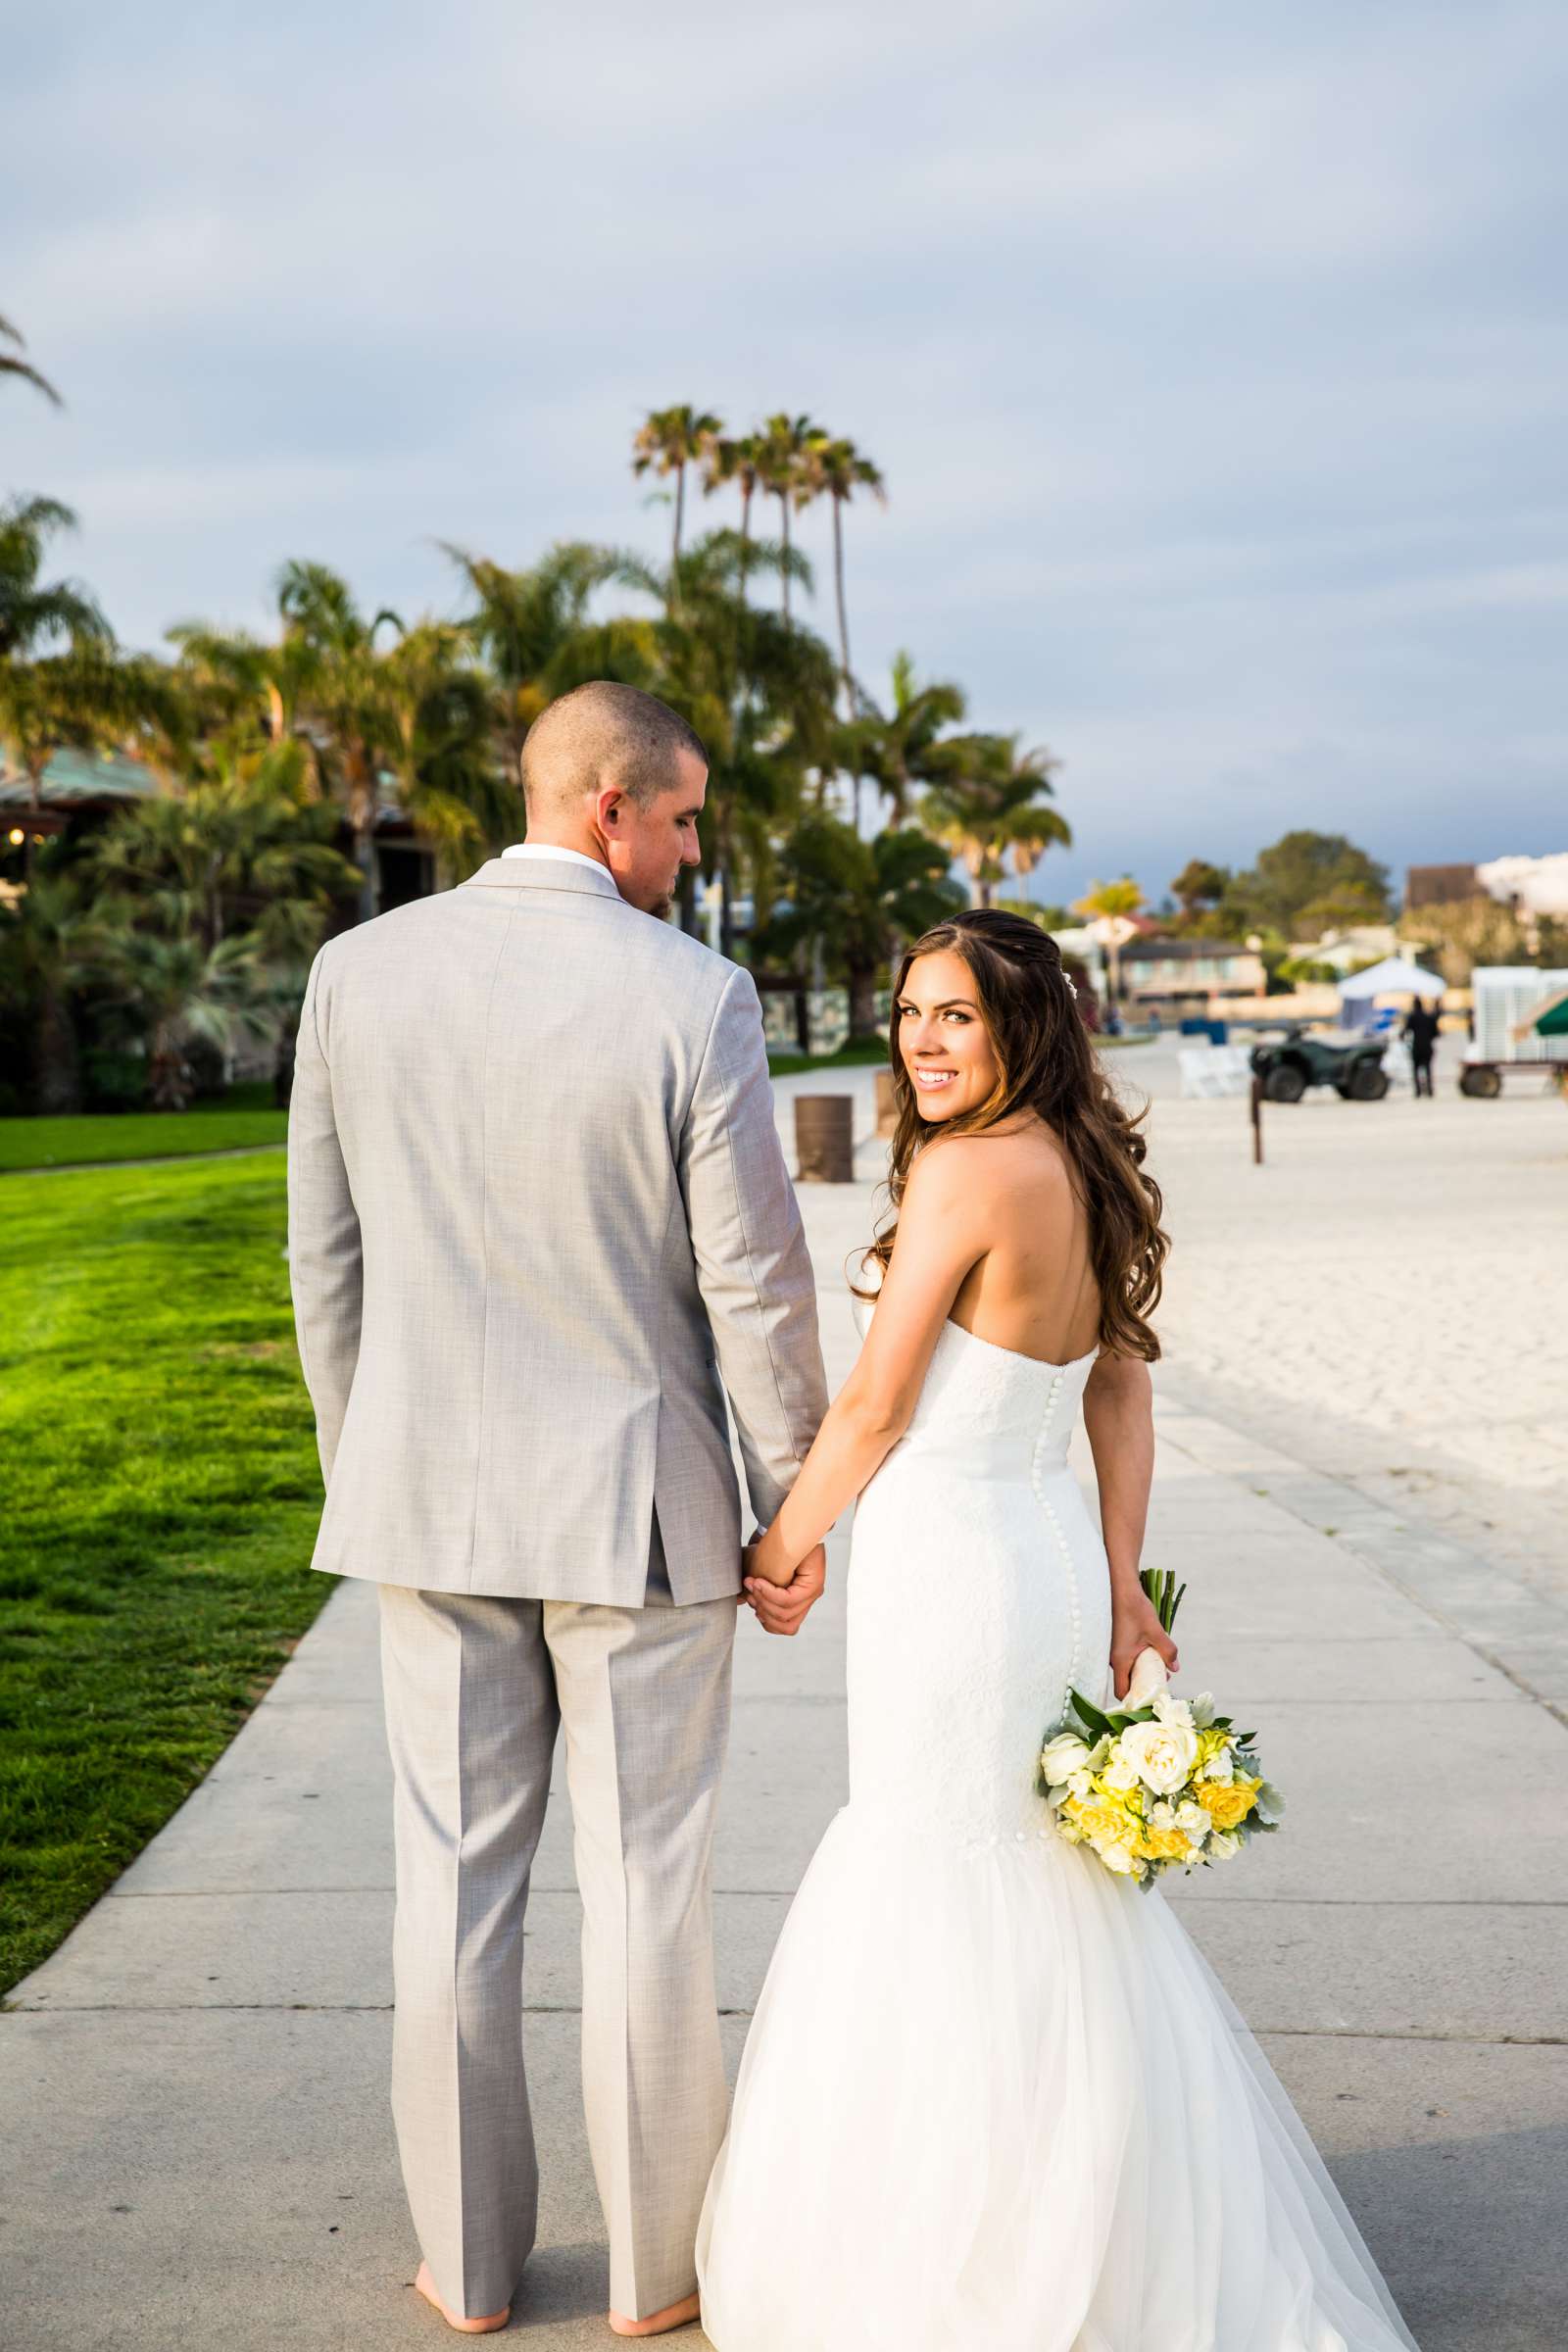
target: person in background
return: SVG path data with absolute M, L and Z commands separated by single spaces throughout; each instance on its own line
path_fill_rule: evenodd
M 1415 1095 L 1433 1096 L 1432 1074 L 1433 1060 L 1440 1026 L 1440 1015 L 1435 1006 L 1417 999 L 1406 1015 L 1400 1034 L 1409 1043 Z

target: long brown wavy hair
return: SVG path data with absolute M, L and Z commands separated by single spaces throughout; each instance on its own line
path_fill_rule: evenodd
M 1158 1301 L 1169 1240 L 1159 1221 L 1164 1207 L 1160 1189 L 1144 1167 L 1148 1145 L 1140 1124 L 1120 1103 L 1094 1052 L 1056 942 L 1028 919 L 992 909 L 970 909 L 930 929 L 907 949 L 896 978 L 889 1042 L 897 1118 L 888 1185 L 894 1216 L 865 1251 L 862 1268 L 876 1260 L 885 1275 L 897 1235 L 897 1215 L 916 1153 L 942 1137 L 982 1132 L 1018 1111 L 1033 1111 L 1048 1125 L 1063 1149 L 1089 1226 L 1091 1257 L 1101 1301 L 1100 1345 L 1117 1352 L 1157 1361 L 1161 1347 L 1148 1319 Z M 912 962 L 938 951 L 956 953 L 969 968 L 999 1074 L 990 1098 L 967 1113 L 932 1126 L 922 1118 L 901 1050 L 899 1006 Z

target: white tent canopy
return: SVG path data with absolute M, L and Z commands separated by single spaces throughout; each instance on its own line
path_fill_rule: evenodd
M 1441 998 L 1446 992 L 1446 983 L 1439 976 L 1400 956 L 1390 956 L 1341 981 L 1338 989 L 1343 1000 L 1362 1001 L 1390 995 L 1412 994 L 1427 998 Z

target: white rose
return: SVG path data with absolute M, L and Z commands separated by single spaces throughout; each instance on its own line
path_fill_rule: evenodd
M 1179 1814 L 1167 1799 L 1159 1798 L 1148 1810 L 1148 1824 L 1150 1828 L 1162 1831 L 1181 1826 Z M 1204 1814 L 1205 1823 L 1208 1817 Z
M 1067 1785 L 1067 1792 L 1080 1800 L 1089 1798 L 1093 1792 L 1092 1777 L 1088 1769 L 1073 1774 Z
M 1149 1705 L 1159 1691 L 1163 1691 L 1168 1682 L 1167 1670 L 1159 1653 L 1152 1648 L 1144 1648 L 1135 1659 L 1127 1694 L 1122 1705 L 1131 1710 Z
M 1178 1698 L 1163 1690 L 1152 1701 L 1156 1720 L 1168 1724 L 1176 1724 L 1190 1728 L 1193 1724 L 1193 1712 L 1190 1702 Z
M 1053 1786 L 1068 1782 L 1089 1763 L 1089 1749 L 1084 1740 L 1074 1734 L 1061 1734 L 1047 1743 L 1042 1755 L 1042 1767 L 1046 1781 Z
M 1119 1753 L 1104 1769 L 1102 1778 L 1106 1788 L 1121 1792 L 1127 1791 L 1137 1787 L 1140 1781 L 1140 1772 L 1136 1763 L 1123 1753 Z
M 1141 1779 L 1155 1794 L 1168 1794 L 1180 1788 L 1189 1779 L 1198 1755 L 1198 1739 L 1191 1729 L 1178 1725 L 1168 1725 L 1157 1722 L 1133 1725 L 1121 1736 L 1120 1750 L 1134 1762 Z
M 1203 1807 L 1194 1800 L 1186 1800 L 1174 1811 L 1175 1826 L 1179 1828 L 1194 1845 L 1201 1845 L 1213 1827 L 1211 1818 Z

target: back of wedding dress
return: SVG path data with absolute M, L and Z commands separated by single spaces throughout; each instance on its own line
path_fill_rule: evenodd
M 814 1856 L 786 1924 L 747 2043 L 729 2136 L 710 2184 L 699 2247 L 705 2328 L 718 2352 L 1414 2352 L 1410 2338 L 1323 2166 L 1244 2021 L 1158 1890 L 1142 1891 L 1058 1837 L 1037 1787 L 1038 1748 L 1061 1717 L 1069 1685 L 1105 1694 L 1111 1611 L 1104 1552 L 1066 1455 L 1093 1356 L 1059 1367 L 999 1348 L 947 1324 L 909 1428 L 858 1500 L 851 1554 L 848 1672 L 851 1796 Z

